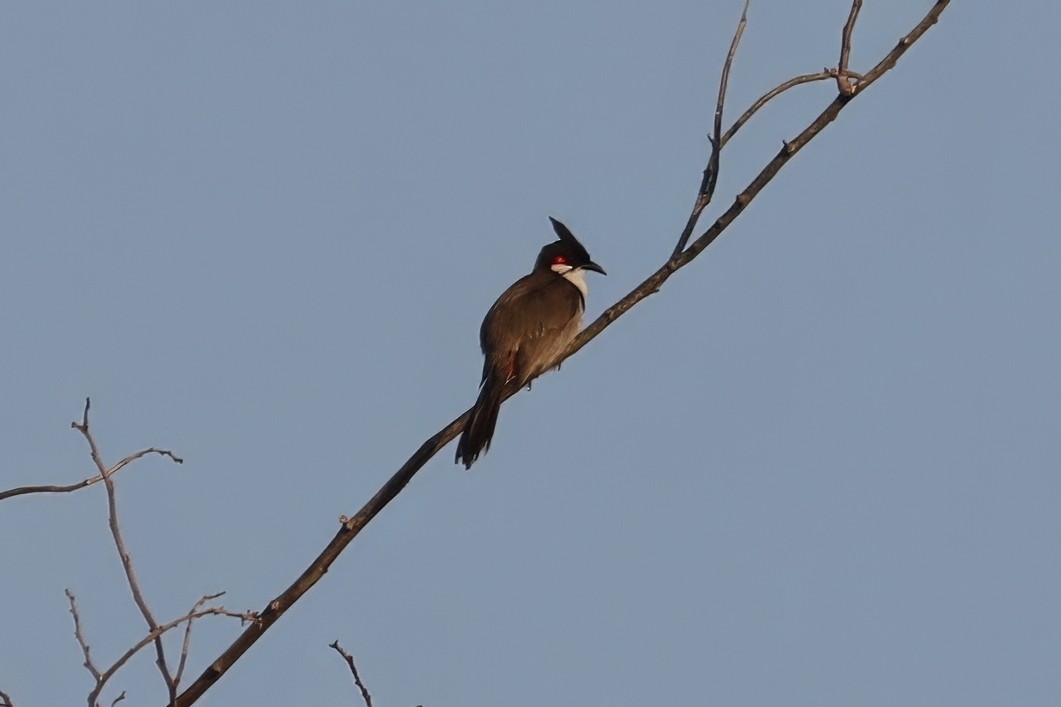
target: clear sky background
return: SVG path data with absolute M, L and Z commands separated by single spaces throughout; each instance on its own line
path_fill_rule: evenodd
M 204 705 L 359 705 L 332 640 L 352 650 L 378 706 L 611 705 L 1057 705 L 1061 695 L 1061 271 L 1056 4 L 956 0 L 928 35 L 785 169 L 714 246 L 565 365 L 504 407 L 493 449 L 467 474 L 445 449 L 343 555 L 330 572 L 200 703 Z M 590 318 L 663 263 L 684 223 L 703 169 L 718 73 L 740 11 L 739 1 L 583 2 L 58 3 L 35 0 L 0 4 L 0 486 L 74 482 L 93 473 L 83 440 L 68 426 L 92 395 L 94 428 L 109 461 L 152 444 L 177 450 L 186 464 L 147 459 L 117 478 L 123 523 L 145 590 L 160 618 L 181 615 L 202 594 L 226 589 L 229 609 L 260 608 L 284 588 L 420 443 L 473 401 L 480 371 L 478 324 L 496 295 L 530 268 L 553 215 L 567 222 L 610 275 L 590 278 Z M 144 633 L 107 532 L 105 492 L 97 486 L 71 495 L 22 497 L 0 503 L 0 685 L 21 707 L 82 704 L 91 683 L 73 636 L 63 588 L 76 592 L 95 657 L 104 666 Z M 835 64 L 848 0 L 754 0 L 731 82 L 730 118 L 782 79 Z M 724 152 L 719 208 L 834 96 L 833 84 L 796 90 L 760 115 Z M 866 70 L 924 15 L 930 0 L 866 0 L 851 65 Z M 149 650 L 111 683 L 134 706 L 165 703 Z M 217 618 L 196 625 L 189 680 L 238 635 L 238 622 Z

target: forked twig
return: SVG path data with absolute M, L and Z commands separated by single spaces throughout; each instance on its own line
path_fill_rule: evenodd
M 256 614 L 252 612 L 232 612 L 220 607 L 214 607 L 191 612 L 159 626 L 149 633 L 128 649 L 101 675 L 97 688 L 90 696 L 90 705 L 96 699 L 106 682 L 137 653 L 146 646 L 160 639 L 164 634 L 186 622 L 190 622 L 206 616 L 225 616 L 238 618 L 242 621 L 256 621 Z
M 183 676 L 190 647 L 191 632 L 194 621 L 189 619 L 186 625 L 182 643 L 182 647 L 177 669 L 174 675 L 174 685 L 178 686 Z M 208 602 L 223 596 L 226 593 L 222 591 L 211 595 L 205 595 L 198 600 L 192 608 L 188 615 L 194 614 L 204 606 Z M 170 696 L 172 701 L 174 696 Z
M 256 614 L 252 612 L 231 612 L 222 607 L 213 607 L 190 612 L 178 618 L 164 624 L 159 625 L 156 629 L 150 632 L 132 646 L 103 674 L 103 678 L 107 679 L 111 676 L 139 651 L 169 631 L 185 623 L 207 616 L 224 616 L 238 618 L 244 622 L 256 620 Z
M 356 686 L 359 690 L 366 707 L 372 707 L 372 699 L 370 694 L 361 679 L 353 657 L 353 656 L 339 645 L 338 639 L 332 643 L 328 645 L 337 651 L 345 660 L 352 675 L 353 680 Z
M 231 612 L 222 607 L 201 608 L 205 602 L 218 597 L 224 593 L 207 596 L 198 601 L 193 609 L 184 615 L 167 623 L 158 626 L 132 646 L 105 670 L 101 671 L 95 664 L 91 656 L 90 646 L 84 634 L 76 599 L 71 590 L 65 589 L 70 605 L 70 612 L 73 618 L 75 638 L 81 649 L 84 657 L 84 665 L 94 679 L 95 684 L 88 696 L 88 707 L 96 707 L 99 696 L 109 680 L 137 653 L 148 644 L 160 639 L 162 635 L 182 624 L 187 624 L 184 643 L 186 655 L 188 643 L 188 629 L 196 619 L 211 615 L 217 615 L 239 618 L 243 621 L 256 621 L 256 614 L 252 612 Z M 124 692 L 113 701 L 112 705 L 125 698 Z M 174 682 L 179 682 L 179 674 Z M 183 669 L 183 653 L 181 669 Z
M 720 153 L 723 146 L 722 133 L 722 121 L 730 71 L 747 22 L 747 13 L 750 0 L 745 0 L 739 22 L 733 36 L 727 56 L 722 69 L 713 121 L 713 129 L 710 139 L 711 149 L 708 164 L 704 171 L 701 185 L 689 218 L 672 253 L 672 258 L 681 253 L 697 224 L 700 214 L 710 203 L 717 185 L 720 162 Z
M 67 590 L 75 626 L 75 636 L 85 656 L 85 665 L 96 680 L 96 686 L 89 698 L 89 704 L 93 707 L 107 680 L 137 652 L 151 642 L 155 645 L 156 663 L 168 689 L 170 701 L 176 700 L 180 680 L 185 669 L 190 643 L 191 628 L 196 619 L 210 615 L 220 615 L 238 617 L 244 620 L 257 619 L 253 612 L 230 612 L 221 607 L 204 608 L 205 604 L 222 596 L 224 592 L 204 596 L 198 600 L 190 611 L 183 616 L 165 624 L 159 624 L 150 609 L 137 577 L 134 565 L 119 524 L 115 483 L 111 477 L 130 463 L 152 453 L 167 456 L 177 463 L 182 463 L 182 459 L 169 451 L 151 447 L 128 456 L 109 469 L 104 462 L 102 453 L 89 425 L 90 399 L 86 398 L 82 419 L 71 424 L 88 442 L 91 457 L 99 473 L 94 479 L 103 481 L 108 498 L 108 523 L 114 544 L 117 550 L 135 603 L 148 626 L 148 634 L 129 649 L 108 669 L 102 672 L 92 663 L 89 646 L 83 634 L 75 597 Z M 162 635 L 182 624 L 186 626 L 176 673 L 171 673 L 166 659 Z M 124 693 L 114 701 L 124 700 Z M 85 486 L 95 482 L 91 478 Z

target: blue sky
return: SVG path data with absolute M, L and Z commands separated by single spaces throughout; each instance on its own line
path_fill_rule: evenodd
M 974 0 L 953 3 L 933 30 L 781 173 L 715 245 L 551 376 L 504 406 L 492 450 L 467 474 L 445 449 L 356 541 L 321 582 L 200 703 L 357 705 L 345 666 L 326 645 L 337 638 L 354 653 L 377 705 L 942 705 L 1057 704 L 1061 655 L 1061 374 L 1056 115 L 1057 7 L 1041 1 L 1005 8 Z M 610 275 L 590 279 L 589 317 L 632 288 L 668 256 L 698 187 L 719 71 L 741 3 L 467 2 L 3 3 L 0 14 L 0 323 L 3 333 L 0 486 L 73 482 L 93 472 L 82 439 L 68 427 L 92 395 L 94 429 L 109 461 L 152 444 L 177 450 L 186 464 L 147 459 L 117 479 L 124 527 L 147 595 L 160 618 L 180 615 L 202 594 L 226 589 L 229 609 L 259 608 L 283 589 L 419 444 L 473 401 L 480 369 L 477 325 L 496 295 L 530 268 L 553 215 L 567 222 Z M 0 505 L 0 686 L 20 705 L 81 704 L 91 684 L 72 634 L 63 588 L 76 592 L 95 656 L 103 665 L 144 634 L 107 532 L 103 488 L 68 495 L 13 498 Z M 787 77 L 835 64 L 848 2 L 755 0 L 732 78 L 729 117 Z M 759 115 L 725 151 L 717 201 L 722 206 L 833 97 L 833 85 L 797 89 Z M 852 68 L 867 69 L 928 10 L 928 0 L 867 1 L 855 37 Z M 135 705 L 164 703 L 164 690 L 147 650 L 111 683 Z M 195 677 L 238 633 L 233 621 L 197 623 L 189 674 Z

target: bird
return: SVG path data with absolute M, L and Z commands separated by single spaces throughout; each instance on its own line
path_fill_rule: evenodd
M 605 270 L 592 260 L 586 249 L 562 222 L 549 218 L 558 239 L 541 248 L 531 273 L 520 278 L 504 291 L 489 309 L 480 327 L 480 341 L 484 362 L 479 395 L 471 410 L 456 449 L 456 463 L 462 463 L 467 470 L 490 446 L 504 393 L 510 385 L 514 390 L 530 385 L 534 378 L 551 369 L 559 368 L 558 357 L 581 329 L 587 291 L 585 272 L 591 271 L 606 275 Z

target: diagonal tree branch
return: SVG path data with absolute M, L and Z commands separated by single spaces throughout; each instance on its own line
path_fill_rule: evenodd
M 732 205 L 699 237 L 680 255 L 672 258 L 614 305 L 606 310 L 577 336 L 564 353 L 564 359 L 575 353 L 597 336 L 616 319 L 646 297 L 657 292 L 665 281 L 675 272 L 686 265 L 715 240 L 744 210 L 747 206 L 788 162 L 797 153 L 835 119 L 847 104 L 893 67 L 904 53 L 937 22 L 950 0 L 937 0 L 924 18 L 869 72 L 863 77 L 856 95 L 839 95 L 793 140 L 785 143 L 781 150 L 737 197 Z
M 701 235 L 684 250 L 671 256 L 660 268 L 603 313 L 576 337 L 559 359 L 564 360 L 578 351 L 639 302 L 659 290 L 669 277 L 693 260 L 735 220 L 778 172 L 811 140 L 833 121 L 847 104 L 893 67 L 901 56 L 936 23 L 951 0 L 936 0 L 925 16 L 860 82 L 856 93 L 838 95 L 794 140 L 786 143 L 782 149 L 737 197 L 732 205 Z M 296 602 L 323 577 L 334 561 L 367 524 L 408 484 L 419 469 L 463 429 L 468 413 L 465 412 L 423 443 L 407 461 L 353 517 L 344 519 L 337 533 L 294 583 L 269 603 L 259 616 L 259 620 L 248 627 L 173 703 L 178 707 L 192 705 L 235 664 L 238 659 Z M 518 391 L 508 390 L 505 399 Z

